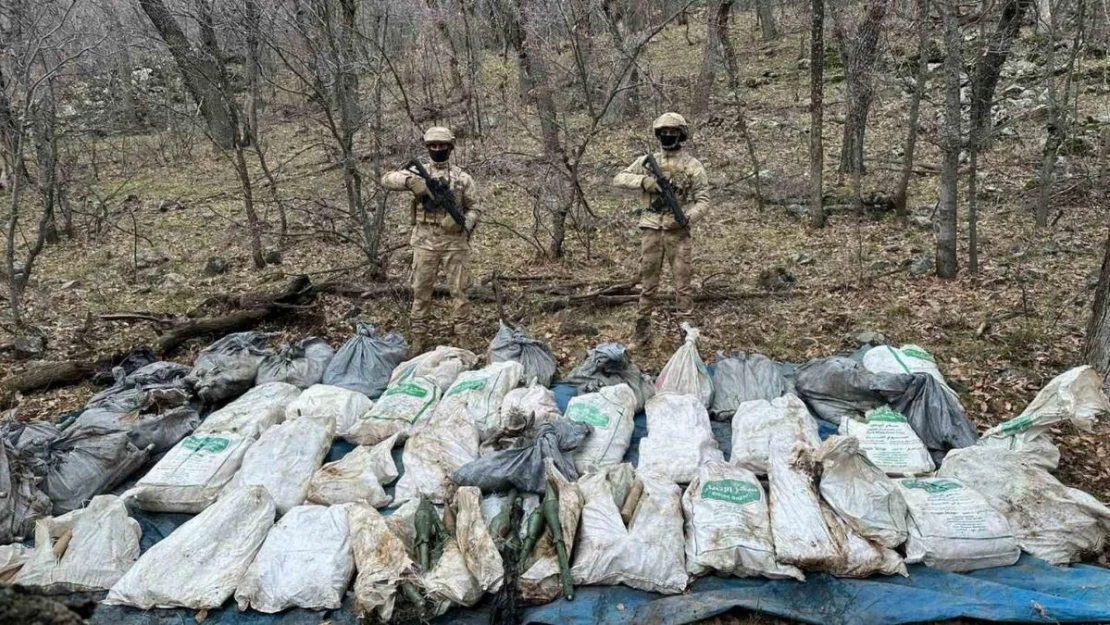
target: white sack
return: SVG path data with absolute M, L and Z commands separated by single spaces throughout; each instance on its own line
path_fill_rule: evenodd
M 773 435 L 771 443 L 769 477 L 770 517 L 777 561 L 807 570 L 834 570 L 844 564 L 844 545 L 826 524 L 815 484 L 817 468 L 813 448 L 799 440 L 799 433 L 786 430 Z
M 130 517 L 122 500 L 115 495 L 100 495 L 93 498 L 86 508 L 75 510 L 61 516 L 36 521 L 34 554 L 25 564 L 14 582 L 48 594 L 101 591 L 110 589 L 139 558 L 141 531 L 139 523 Z
M 347 507 L 348 520 L 355 563 L 358 572 L 353 589 L 356 602 L 356 611 L 363 616 L 375 615 L 383 622 L 391 622 L 398 586 L 402 581 L 414 576 L 415 563 L 411 559 L 404 542 L 390 527 L 385 518 L 376 510 L 366 505 L 356 504 Z
M 441 391 L 433 379 L 426 377 L 409 377 L 387 388 L 370 410 L 364 413 L 350 427 L 343 437 L 349 442 L 358 445 L 375 445 L 399 433 L 398 441 L 402 441 L 418 432 L 429 419 L 437 402 L 440 398 Z
M 286 408 L 300 395 L 301 390 L 294 385 L 281 382 L 273 382 L 254 387 L 238 398 L 222 408 L 211 413 L 196 430 L 196 434 L 235 432 L 245 436 L 257 437 L 268 428 L 284 421 Z
M 1048 470 L 1056 470 L 1061 454 L 1052 441 L 1048 431 L 1053 425 L 1068 421 L 1081 430 L 1090 432 L 1099 417 L 1110 412 L 1110 404 L 1102 391 L 1103 380 L 1095 370 L 1088 366 L 1081 366 L 1067 371 L 1050 381 L 1019 416 L 989 429 L 982 436 L 978 444 L 991 447 L 998 447 L 1023 453 L 1034 463 Z
M 326 464 L 316 471 L 309 485 L 307 496 L 309 502 L 327 505 L 336 505 L 348 503 L 365 503 L 375 508 L 387 507 L 392 499 L 384 490 L 383 486 L 391 483 L 398 478 L 398 471 L 391 452 L 398 434 L 372 447 L 358 446 L 338 461 Z
M 531 442 L 542 425 L 561 417 L 554 394 L 550 389 L 539 384 L 533 379 L 529 385 L 509 391 L 505 396 L 499 409 L 497 429 L 502 434 L 502 449 L 506 440 L 516 440 Z
M 769 468 L 769 452 L 771 437 L 777 431 L 795 431 L 799 433 L 803 442 L 815 449 L 821 445 L 817 421 L 809 412 L 804 402 L 794 394 L 788 394 L 772 400 L 755 400 L 740 403 L 732 417 L 732 446 L 730 463 L 747 469 L 759 475 L 767 475 Z
M 435 614 L 442 614 L 451 605 L 470 607 L 476 604 L 484 595 L 478 582 L 468 569 L 457 539 L 449 538 L 444 545 L 440 558 L 432 569 L 421 580 L 427 598 L 436 604 Z
M 462 372 L 472 369 L 477 362 L 478 358 L 474 353 L 460 348 L 445 346 L 437 346 L 434 350 L 417 356 L 400 364 L 393 370 L 388 386 L 393 386 L 406 380 L 416 377 L 427 377 L 435 381 L 441 391 L 447 391 Z
M 861 454 L 858 439 L 851 437 L 832 436 L 824 442 L 818 452 L 817 459 L 823 466 L 819 489 L 823 499 L 856 534 L 889 548 L 895 548 L 904 543 L 908 537 L 907 518 L 908 511 L 901 491 L 893 480 Z
M 1015 564 L 1020 555 L 1020 550 L 1010 526 L 1005 517 L 992 508 L 983 496 L 960 481 L 948 478 L 905 478 L 897 481 L 909 509 L 909 536 L 906 546 L 906 563 L 924 562 L 928 566 L 951 572 L 961 572 Z
M 937 476 L 956 479 L 975 489 L 998 511 L 1006 517 L 1022 550 L 1053 564 L 1067 564 L 1079 561 L 1086 556 L 1101 554 L 1110 539 L 1110 509 L 1085 492 L 1064 485 L 1023 453 L 997 448 L 975 446 L 950 452 Z
M 875 373 L 904 374 L 925 373 L 933 377 L 943 385 L 946 389 L 951 390 L 936 364 L 935 358 L 922 347 L 912 344 L 907 344 L 899 348 L 885 345 L 872 348 L 865 353 L 862 362 L 864 368 Z
M 301 417 L 325 418 L 330 417 L 335 419 L 337 436 L 343 437 L 353 425 L 373 407 L 373 402 L 363 394 L 335 386 L 316 384 L 306 389 L 285 408 L 285 420 L 291 420 Z
M 479 430 L 480 441 L 485 441 L 498 434 L 499 410 L 503 399 L 508 392 L 520 384 L 524 369 L 520 363 L 513 361 L 504 361 L 488 365 L 480 370 L 463 372 L 443 395 L 435 410 L 436 415 L 446 412 L 463 414 Z
M 827 526 L 844 549 L 842 562 L 828 572 L 838 577 L 865 578 L 874 575 L 901 575 L 908 578 L 908 571 L 900 555 L 894 550 L 877 544 L 866 539 L 851 529 L 845 521 L 830 507 L 822 502 L 822 509 Z
M 889 407 L 885 406 L 868 411 L 865 416 L 866 423 L 847 417 L 840 422 L 839 435 L 853 437 L 859 440 L 860 450 L 873 464 L 889 475 L 908 476 L 931 473 L 936 467 L 928 450 L 909 424 L 905 417 Z
M 143 609 L 185 607 L 195 610 L 218 608 L 231 596 L 259 549 L 274 521 L 275 510 L 273 500 L 263 487 L 248 487 L 226 493 L 214 504 L 179 527 L 167 537 L 151 547 L 111 589 L 104 603 L 111 605 L 125 605 Z
M 723 462 L 724 458 L 713 435 L 707 410 L 696 396 L 678 394 L 668 390 L 655 394 L 645 405 L 648 434 L 640 441 L 638 470 L 650 472 L 680 484 L 689 483 L 697 475 L 699 466 L 709 462 Z
M 264 432 L 244 456 L 242 466 L 226 488 L 237 489 L 246 486 L 257 485 L 265 487 L 272 497 L 279 517 L 305 501 L 310 481 L 329 451 L 334 435 L 335 421 L 329 417 L 324 419 L 302 418 L 276 426 Z
M 396 485 L 393 506 L 425 496 L 433 502 L 441 504 L 450 500 L 454 487 L 448 476 L 469 462 L 478 458 L 479 450 L 478 430 L 461 409 L 452 412 L 438 410 L 424 429 L 406 442 L 403 454 L 404 473 Z
M 19 572 L 27 561 L 34 555 L 34 549 L 27 547 L 20 543 L 15 543 L 8 545 L 0 546 L 0 584 L 9 584 L 13 583 Z
M 632 513 L 629 524 L 625 526 L 607 474 L 597 473 L 581 478 L 577 484 L 585 500 L 575 550 L 571 574 L 576 585 L 609 585 L 622 584 L 645 591 L 677 595 L 685 590 L 688 578 L 685 568 L 681 492 L 676 485 L 647 473 L 637 472 L 636 477 L 642 485 L 642 494 Z
M 545 527 L 543 533 L 537 541 L 532 553 L 526 562 L 521 563 L 523 572 L 518 579 L 518 585 L 523 599 L 528 603 L 543 604 L 554 600 L 562 595 L 563 591 L 556 548 L 549 529 Z M 548 481 L 553 484 L 558 495 L 560 524 L 568 558 L 573 561 L 575 540 L 584 502 L 577 483 L 570 482 L 555 468 L 552 459 L 545 459 L 545 473 Z M 527 534 L 526 524 L 521 524 L 522 536 Z M 531 512 L 525 507 L 524 520 Z
M 473 575 L 482 591 L 492 593 L 500 590 L 504 577 L 504 569 L 502 559 L 491 537 L 481 510 L 481 491 L 475 487 L 460 487 L 456 495 L 456 538 L 468 570 Z
M 668 391 L 692 395 L 698 398 L 704 407 L 708 408 L 712 403 L 714 391 L 712 379 L 697 349 L 697 341 L 701 331 L 687 323 L 683 323 L 682 328 L 685 333 L 684 343 L 672 356 L 661 371 L 654 385 L 657 393 Z
M 602 388 L 597 392 L 573 397 L 568 404 L 565 415 L 566 419 L 591 426 L 592 430 L 585 440 L 573 453 L 575 467 L 580 475 L 599 471 L 620 464 L 631 442 L 636 408 L 636 395 L 626 383 Z
M 305 505 L 292 508 L 270 531 L 235 592 L 235 599 L 241 612 L 249 608 L 270 614 L 294 607 L 316 610 L 340 609 L 354 566 L 349 536 L 346 508 L 339 506 L 329 507 Z
M 162 512 L 199 513 L 213 503 L 241 465 L 244 454 L 256 439 L 233 433 L 214 433 L 204 435 L 196 434 L 186 437 L 175 446 L 144 476 L 129 490 L 122 495 L 126 500 L 133 500 L 142 510 Z
M 763 488 L 753 472 L 721 461 L 702 465 L 682 496 L 682 504 L 685 517 L 685 548 L 686 570 L 692 577 L 712 573 L 742 577 L 792 578 L 804 581 L 804 575 L 795 567 L 778 563 L 775 558 L 767 501 Z

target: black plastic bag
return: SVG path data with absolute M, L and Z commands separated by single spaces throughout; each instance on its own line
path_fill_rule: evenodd
M 325 372 L 334 355 L 334 350 L 322 338 L 310 337 L 296 344 L 283 346 L 277 353 L 266 357 L 260 365 L 256 378 L 256 385 L 272 382 L 283 382 L 291 384 L 303 390 L 322 381 Z
M 7 544 L 23 540 L 33 529 L 35 521 L 51 514 L 51 501 L 41 489 L 42 477 L 33 470 L 37 461 L 29 449 L 41 438 L 31 431 L 22 449 L 18 445 L 18 440 L 25 431 L 23 424 L 12 422 L 0 423 L 0 544 Z
M 793 385 L 784 377 L 775 363 L 763 355 L 757 354 L 746 355 L 741 353 L 731 357 L 725 357 L 720 353 L 714 367 L 713 381 L 715 390 L 714 398 L 710 410 L 710 415 L 716 420 L 729 420 L 740 404 L 747 401 L 760 400 L 771 400 L 794 391 Z
M 269 337 L 259 332 L 240 332 L 223 337 L 203 350 L 197 358 L 194 368 L 186 379 L 186 383 L 193 388 L 199 398 L 207 403 L 212 404 L 237 397 L 253 386 L 260 364 L 270 352 L 265 349 L 269 342 Z
M 546 458 L 551 458 L 555 467 L 570 481 L 577 480 L 578 474 L 569 453 L 578 447 L 590 432 L 588 425 L 561 419 L 541 426 L 533 442 L 525 446 L 491 453 L 468 463 L 454 472 L 451 479 L 460 486 L 476 486 L 485 494 L 505 491 L 514 488 L 522 491 L 541 494 L 545 492 L 546 479 L 544 462 Z
M 356 335 L 346 342 L 336 353 L 324 374 L 323 383 L 361 393 L 373 399 L 378 398 L 387 386 L 393 369 L 405 360 L 408 349 L 407 343 L 401 335 L 394 333 L 382 336 L 371 324 L 360 323 L 357 327 Z
M 53 512 L 55 516 L 83 507 L 93 497 L 108 491 L 128 477 L 149 458 L 149 451 L 136 448 L 127 432 L 106 428 L 82 426 L 65 431 L 64 435 L 47 446 L 45 459 L 47 471 L 42 488 L 53 504 Z
M 932 454 L 937 463 L 948 450 L 967 447 L 976 444 L 979 435 L 966 417 L 964 409 L 952 392 L 934 377 L 926 373 L 911 374 L 912 380 L 900 391 L 881 391 L 892 407 L 906 417 L 912 428 Z
M 651 382 L 642 375 L 638 367 L 632 363 L 627 350 L 623 345 L 612 343 L 604 343 L 597 346 L 588 353 L 586 360 L 569 374 L 562 382 L 576 386 L 579 394 L 595 392 L 604 387 L 626 384 L 633 390 L 637 400 L 637 411 L 642 410 L 646 401 L 654 395 L 654 388 Z
M 557 363 L 548 346 L 541 341 L 531 338 L 522 327 L 511 328 L 502 322 L 497 333 L 490 343 L 487 355 L 489 363 L 508 361 L 516 361 L 524 366 L 523 380 L 527 383 L 535 378 L 541 386 L 549 387 L 555 378 Z

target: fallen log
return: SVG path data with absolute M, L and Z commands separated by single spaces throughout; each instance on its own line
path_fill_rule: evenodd
M 545 302 L 542 306 L 543 311 L 551 313 L 573 307 L 587 306 L 600 307 L 614 307 L 638 302 L 640 295 L 636 293 L 615 295 L 597 294 L 568 297 Z M 782 297 L 791 297 L 793 292 L 763 292 L 759 291 L 745 292 L 723 291 L 711 291 L 695 294 L 692 299 L 697 302 L 713 302 Z M 666 298 L 665 294 L 660 296 L 661 300 Z
M 68 361 L 66 362 L 42 362 L 29 365 L 20 372 L 13 373 L 0 381 L 0 405 L 9 406 L 16 394 L 74 384 L 89 378 L 106 364 L 90 361 Z

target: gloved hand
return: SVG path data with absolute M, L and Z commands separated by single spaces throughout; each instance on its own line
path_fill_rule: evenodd
M 465 217 L 466 229 L 468 234 L 472 234 L 478 222 L 478 215 L 475 211 L 471 211 L 467 213 L 466 212 Z
M 406 185 L 416 198 L 425 197 L 428 193 L 427 185 L 424 179 L 416 175 L 410 177 Z
M 657 181 L 654 176 L 648 175 L 644 175 L 641 185 L 644 191 L 651 194 L 659 194 L 661 191 Z

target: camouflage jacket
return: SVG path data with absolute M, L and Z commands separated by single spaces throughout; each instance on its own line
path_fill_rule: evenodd
M 709 201 L 707 173 L 700 162 L 683 150 L 658 152 L 653 155 L 660 168 L 671 183 L 678 201 L 691 226 L 703 218 L 708 211 Z M 671 230 L 679 227 L 670 212 L 664 207 L 662 211 L 652 208 L 652 201 L 656 196 L 643 191 L 643 180 L 649 173 L 644 164 L 645 157 L 639 157 L 629 166 L 614 177 L 612 184 L 618 188 L 641 191 L 641 195 L 645 208 L 639 223 L 640 228 L 660 230 Z
M 428 211 L 420 199 L 411 197 L 411 223 L 413 227 L 410 242 L 411 247 L 434 251 L 456 251 L 469 249 L 468 235 L 448 213 Z M 471 176 L 458 167 L 449 163 L 426 163 L 425 167 L 434 179 L 448 179 L 448 186 L 455 198 L 456 204 L 465 217 L 467 228 L 472 231 L 479 221 L 481 212 L 476 201 L 476 186 Z M 405 169 L 386 173 L 380 182 L 384 188 L 390 191 L 409 191 L 409 180 L 417 175 Z

